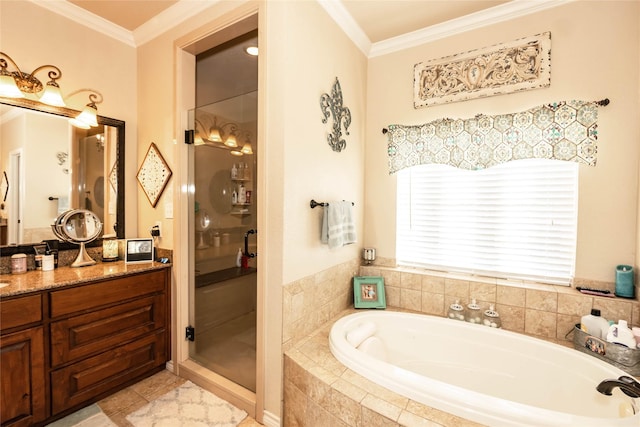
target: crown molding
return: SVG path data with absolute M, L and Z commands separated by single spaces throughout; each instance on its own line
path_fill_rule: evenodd
M 462 17 L 378 42 L 372 43 L 359 25 L 348 12 L 340 0 L 316 0 L 359 49 L 369 58 L 388 54 L 461 33 L 566 4 L 578 0 L 516 0 Z M 67 1 L 55 0 L 28 0 L 35 4 L 133 47 L 140 46 L 212 6 L 221 0 L 181 0 L 132 32 Z
M 371 47 L 369 58 L 384 55 L 430 42 L 490 25 L 524 16 L 543 10 L 567 4 L 577 0 L 513 0 L 513 1 L 458 18 L 375 43 Z
M 155 38 L 170 29 L 197 15 L 220 1 L 221 0 L 180 0 L 133 31 L 133 38 L 137 47 Z
M 149 41 L 206 9 L 219 2 L 219 0 L 182 0 L 162 12 L 133 31 L 130 31 L 67 1 L 55 0 L 28 0 L 37 5 L 87 27 L 133 47 L 137 47 Z
M 95 31 L 99 32 L 133 47 L 136 47 L 132 32 L 111 22 L 67 1 L 35 0 L 28 0 L 33 3 L 48 10 L 72 20 L 77 23 L 85 26 Z
M 360 50 L 368 57 L 373 44 L 362 29 L 348 12 L 340 0 L 318 0 L 318 2 Z

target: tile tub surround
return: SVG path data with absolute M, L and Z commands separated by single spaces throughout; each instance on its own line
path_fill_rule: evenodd
M 637 299 L 615 298 L 585 295 L 571 287 L 519 282 L 511 282 L 500 279 L 467 276 L 435 272 L 424 270 L 373 265 L 360 267 L 360 275 L 383 276 L 385 283 L 386 299 L 389 306 L 437 316 L 445 316 L 449 306 L 457 299 L 465 306 L 474 298 L 484 311 L 492 303 L 500 315 L 503 329 L 521 333 L 571 347 L 573 335 L 566 336 L 580 320 L 583 315 L 589 314 L 592 308 L 600 309 L 603 317 L 612 321 L 625 320 L 632 326 L 640 326 L 640 305 Z M 589 283 L 582 285 L 589 287 Z
M 284 285 L 283 290 L 283 351 L 288 349 L 299 340 L 309 335 L 345 309 L 353 306 L 353 277 L 358 274 L 360 259 L 358 258 L 337 265 L 317 273 Z
M 312 334 L 304 338 L 284 353 L 284 427 L 343 427 L 348 426 L 365 427 L 422 426 L 465 427 L 479 427 L 479 424 L 424 405 L 407 398 L 374 383 L 342 365 L 331 353 L 329 346 L 329 334 L 334 321 L 357 310 L 348 308 Z

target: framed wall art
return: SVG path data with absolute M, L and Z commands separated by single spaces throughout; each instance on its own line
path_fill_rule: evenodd
M 156 145 L 152 141 L 139 170 L 137 176 L 138 181 L 152 206 L 155 207 L 171 176 L 172 172 Z
M 386 302 L 383 277 L 377 276 L 356 276 L 353 283 L 354 289 L 354 308 L 371 308 L 382 309 L 386 308 Z
M 414 67 L 414 108 L 510 93 L 526 90 L 548 87 L 550 83 L 551 39 L 550 31 L 497 45 L 418 63 Z

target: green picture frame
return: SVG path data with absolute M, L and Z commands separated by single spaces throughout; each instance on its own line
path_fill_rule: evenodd
M 386 300 L 384 286 L 384 279 L 380 276 L 357 276 L 353 278 L 354 296 L 354 308 L 365 308 L 386 309 Z

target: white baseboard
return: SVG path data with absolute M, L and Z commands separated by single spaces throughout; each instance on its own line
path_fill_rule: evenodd
M 267 411 L 264 411 L 263 416 L 263 425 L 266 427 L 280 427 L 281 425 L 281 421 L 279 417 Z

